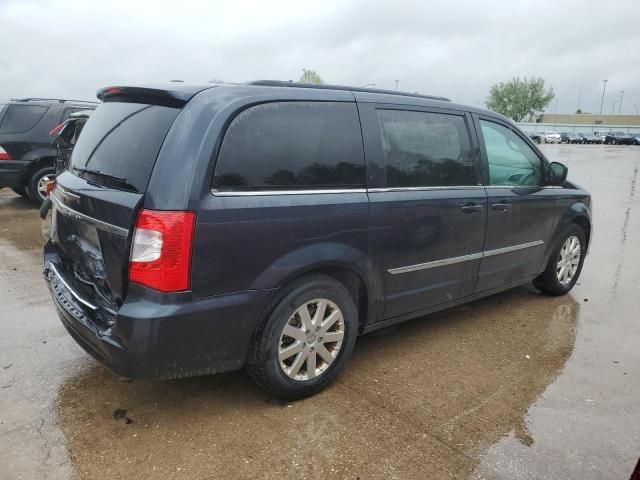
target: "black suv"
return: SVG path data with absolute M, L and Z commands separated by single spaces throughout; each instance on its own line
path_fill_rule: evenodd
M 50 131 L 63 122 L 74 112 L 96 108 L 97 102 L 89 102 L 55 99 L 25 98 L 12 100 L 8 103 L 0 104 L 0 188 L 10 187 L 17 193 L 39 204 L 44 200 L 46 193 L 43 179 L 54 172 L 54 163 L 58 153 L 49 136 Z
M 73 151 L 69 170 L 61 174 L 51 195 L 54 207 L 51 240 L 45 247 L 44 272 L 63 325 L 88 352 L 123 376 L 173 378 L 246 368 L 259 384 L 281 397 L 299 398 L 319 391 L 336 377 L 349 358 L 359 334 L 492 294 L 532 280 L 541 289 L 555 296 L 567 293 L 578 280 L 591 236 L 590 195 L 566 179 L 566 166 L 550 162 L 512 122 L 495 113 L 455 104 L 442 98 L 354 88 L 261 81 L 243 85 L 111 87 L 98 92 L 103 102 L 91 116 Z

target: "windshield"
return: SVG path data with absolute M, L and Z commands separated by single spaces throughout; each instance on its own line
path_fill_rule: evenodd
M 142 192 L 146 190 L 156 158 L 168 131 L 180 110 L 175 108 L 143 104 L 114 102 L 100 105 L 87 122 L 72 153 L 71 162 L 72 173 L 95 182 Z M 112 184 L 114 179 L 120 180 L 116 185 Z

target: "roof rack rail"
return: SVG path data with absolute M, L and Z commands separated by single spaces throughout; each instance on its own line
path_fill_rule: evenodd
M 29 97 L 25 98 L 11 98 L 11 101 L 25 102 L 38 101 L 49 101 L 62 103 L 69 102 L 82 103 L 93 104 L 97 104 L 100 102 L 82 100 L 66 99 L 49 98 L 39 97 Z
M 373 93 L 393 95 L 414 97 L 451 102 L 449 98 L 439 96 L 425 95 L 400 91 L 347 86 L 342 85 L 320 84 L 311 84 L 287 81 L 267 80 L 258 80 L 256 81 L 247 82 L 247 85 L 283 87 L 309 88 L 318 89 L 322 89 L 339 90 L 356 92 Z

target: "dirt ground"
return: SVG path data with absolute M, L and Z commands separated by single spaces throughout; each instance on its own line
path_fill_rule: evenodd
M 570 295 L 556 298 L 539 294 L 531 287 L 523 287 L 457 308 L 360 337 L 353 357 L 340 379 L 325 392 L 304 401 L 285 404 L 263 392 L 242 372 L 174 381 L 121 381 L 79 349 L 58 321 L 42 277 L 40 220 L 35 209 L 8 189 L 0 190 L 0 479 L 112 479 L 137 478 L 232 479 L 332 478 L 336 479 L 563 478 L 628 478 L 640 454 L 640 207 L 640 147 L 542 145 L 549 158 L 569 165 L 569 178 L 591 191 L 594 201 L 595 235 L 580 281 Z

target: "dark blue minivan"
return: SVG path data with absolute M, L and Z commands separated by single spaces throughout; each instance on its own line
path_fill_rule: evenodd
M 552 295 L 566 294 L 578 280 L 591 236 L 590 195 L 567 179 L 567 167 L 548 160 L 512 122 L 494 113 L 453 103 L 443 98 L 347 87 L 260 81 L 242 85 L 194 86 L 183 84 L 108 87 L 97 93 L 102 102 L 87 123 L 71 157 L 69 170 L 58 177 L 53 193 L 52 238 L 45 247 L 44 272 L 63 325 L 84 349 L 118 374 L 133 378 L 172 378 L 236 370 L 244 367 L 261 386 L 283 398 L 299 398 L 318 392 L 335 379 L 347 361 L 360 334 L 508 289 L 529 281 Z

